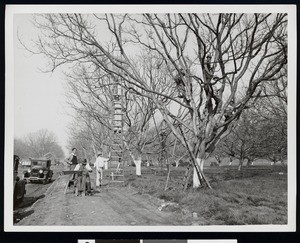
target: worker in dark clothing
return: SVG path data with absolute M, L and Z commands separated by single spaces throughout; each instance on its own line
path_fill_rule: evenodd
M 69 170 L 74 170 L 75 166 L 78 164 L 77 157 L 77 150 L 78 149 L 74 148 L 73 147 L 72 152 L 69 157 L 68 157 L 66 161 L 69 165 L 70 166 Z
M 186 95 L 185 84 L 182 78 L 186 75 L 185 74 L 183 70 L 184 69 L 180 69 L 180 72 L 176 75 L 175 80 L 176 86 L 177 84 L 178 93 L 178 97 L 181 98 L 185 97 Z
M 186 72 L 182 69 L 180 69 L 179 73 L 175 76 L 175 80 L 174 78 L 177 87 L 178 93 L 178 98 L 183 98 L 187 104 L 188 103 L 191 101 L 192 91 L 192 83 L 188 82 L 189 79 L 187 77 L 187 82 L 186 84 L 183 80 L 183 77 L 186 77 Z
M 206 60 L 204 66 L 205 70 L 206 82 L 209 82 L 213 77 L 213 68 L 211 64 L 211 60 L 212 58 L 210 54 L 209 53 L 206 57 Z

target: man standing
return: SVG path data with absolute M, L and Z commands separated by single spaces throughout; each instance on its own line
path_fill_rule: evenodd
M 89 195 L 91 192 L 91 183 L 89 173 L 93 171 L 92 170 L 88 163 L 86 159 L 84 159 L 81 163 L 77 164 L 74 170 L 75 171 L 79 171 L 82 173 L 79 173 L 75 183 L 76 189 L 75 195 L 77 196 L 83 193 L 84 196 L 86 191 Z
M 67 163 L 68 163 L 70 167 L 69 170 L 74 170 L 75 166 L 78 164 L 77 157 L 77 150 L 78 149 L 74 148 L 73 147 L 72 152 L 68 158 L 67 159 Z
M 102 157 L 102 152 L 100 151 L 98 151 L 97 156 L 96 162 L 95 162 L 94 166 L 96 169 L 96 187 L 97 187 L 101 186 L 103 177 L 103 170 L 104 164 L 110 159 Z

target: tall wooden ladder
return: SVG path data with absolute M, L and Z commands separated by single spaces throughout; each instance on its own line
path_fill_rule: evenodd
M 123 153 L 124 149 L 123 136 L 123 114 L 122 97 L 120 87 L 117 86 L 115 89 L 114 98 L 113 103 L 114 101 L 114 111 L 112 121 L 111 147 L 109 165 L 108 163 L 109 169 L 108 167 L 109 173 L 109 186 L 113 183 L 118 183 L 124 185 L 124 168 Z

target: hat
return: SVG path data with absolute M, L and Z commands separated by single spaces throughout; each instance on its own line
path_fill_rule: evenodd
M 99 150 L 97 153 L 97 155 L 101 155 L 102 153 L 103 152 Z

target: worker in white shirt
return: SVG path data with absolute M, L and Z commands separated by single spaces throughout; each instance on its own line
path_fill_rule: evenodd
M 77 164 L 74 170 L 75 171 L 81 171 L 80 175 L 79 173 L 76 182 L 75 181 L 76 189 L 77 189 L 75 194 L 76 194 L 77 197 L 81 192 L 85 191 L 84 190 L 86 184 L 86 190 L 89 195 L 91 192 L 91 183 L 90 179 L 89 172 L 92 172 L 92 170 L 89 164 L 85 158 L 82 162 L 82 163 Z M 84 193 L 85 195 L 85 192 Z
M 102 157 L 102 151 L 98 151 L 97 154 L 97 158 L 95 163 L 94 166 L 96 169 L 96 187 L 97 187 L 101 186 L 103 177 L 103 168 L 105 164 L 109 159 L 110 158 L 106 158 Z

